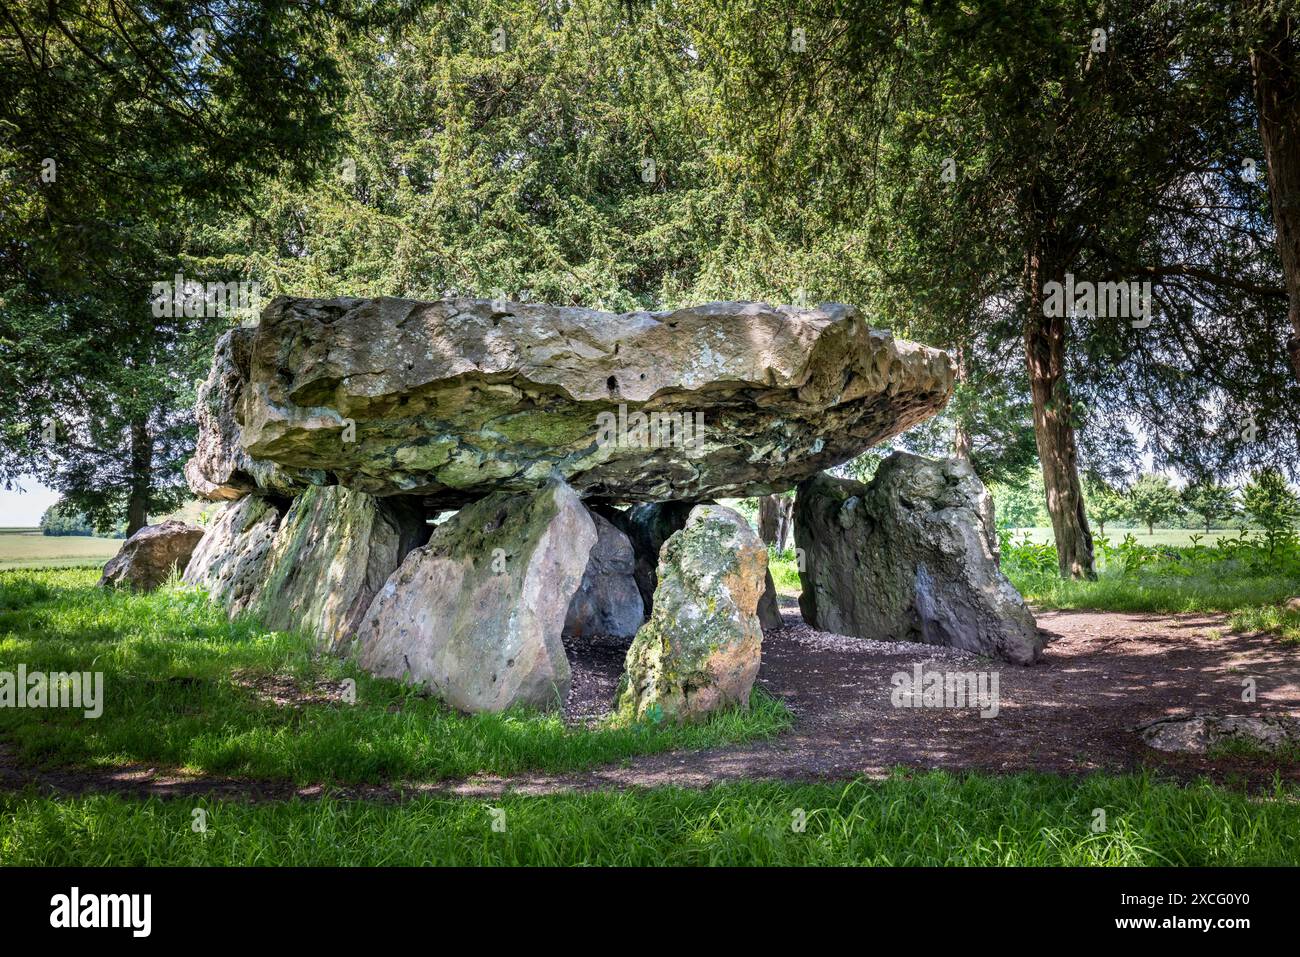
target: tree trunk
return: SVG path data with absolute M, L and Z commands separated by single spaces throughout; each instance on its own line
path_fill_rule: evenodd
M 127 524 L 126 533 L 128 538 L 148 523 L 148 508 L 152 481 L 153 457 L 152 439 L 145 420 L 137 418 L 131 424 L 130 476 L 131 482 L 127 506 Z
M 1035 434 L 1062 577 L 1096 579 L 1093 543 L 1084 507 L 1084 500 L 1078 470 L 1071 402 L 1065 377 L 1065 338 L 1068 316 L 1052 317 L 1044 314 L 1043 283 L 1052 279 L 1063 282 L 1063 277 L 1045 268 L 1039 248 L 1031 250 L 1027 271 L 1029 308 L 1024 331 L 1027 369 L 1033 405 Z
M 784 552 L 792 527 L 794 498 L 774 494 L 760 497 L 758 504 L 759 527 L 758 532 L 760 538 L 766 545 L 773 546 L 779 552 Z
M 954 454 L 957 459 L 970 463 L 973 440 L 971 435 L 959 413 L 954 432 Z M 959 341 L 956 347 L 956 361 L 955 380 L 960 385 L 965 385 L 968 375 L 965 344 Z
M 776 545 L 779 532 L 779 524 L 780 520 L 778 496 L 774 495 L 766 495 L 759 498 L 758 503 L 758 535 L 765 545 L 772 546 Z
M 1300 44 L 1295 32 L 1300 23 L 1295 18 L 1264 12 L 1264 3 L 1258 3 L 1255 8 L 1260 21 L 1250 56 L 1273 218 L 1289 303 L 1289 317 L 1292 333 L 1288 341 L 1288 350 L 1294 374 L 1300 380 Z

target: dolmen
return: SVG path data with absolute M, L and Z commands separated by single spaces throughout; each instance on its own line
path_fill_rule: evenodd
M 195 495 L 224 505 L 189 558 L 183 577 L 235 614 L 256 613 L 267 626 L 306 632 L 327 652 L 351 656 L 372 673 L 415 684 L 465 712 L 562 708 L 572 679 L 562 639 L 615 638 L 631 643 L 614 713 L 626 720 L 699 721 L 722 707 L 746 707 L 761 658 L 763 628 L 780 626 L 765 549 L 744 518 L 718 501 L 800 489 L 805 534 L 837 539 L 796 541 L 814 555 L 806 614 L 845 633 L 949 643 L 1024 662 L 1035 657 L 1022 604 L 986 593 L 987 562 L 969 574 L 960 567 L 966 558 L 987 556 L 987 525 L 965 505 L 944 528 L 849 529 L 840 516 L 859 489 L 827 491 L 825 472 L 941 411 L 953 391 L 953 364 L 947 353 L 873 330 L 855 308 L 837 303 L 806 308 L 722 301 L 674 311 L 623 313 L 488 300 L 310 299 L 280 297 L 265 309 L 258 325 L 231 329 L 217 343 L 210 373 L 197 394 L 198 443 L 184 474 Z M 898 629 L 855 609 L 864 601 L 838 592 L 866 586 L 835 564 L 890 552 L 901 544 L 883 616 L 910 622 Z M 954 480 L 968 497 L 979 480 L 963 474 Z M 938 479 L 898 484 L 929 489 Z M 929 510 L 947 508 L 939 491 Z

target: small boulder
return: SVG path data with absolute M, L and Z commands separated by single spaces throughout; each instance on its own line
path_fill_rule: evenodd
M 1287 612 L 1300 613 L 1300 596 L 1288 598 L 1284 605 L 1284 608 Z
M 152 591 L 164 583 L 174 570 L 184 571 L 196 546 L 204 535 L 204 529 L 174 520 L 170 520 L 157 525 L 144 526 L 127 539 L 117 554 L 106 564 L 99 585 L 106 587 L 127 586 L 136 591 Z
M 631 639 L 645 621 L 644 604 L 635 577 L 635 555 L 630 539 L 600 512 L 591 511 L 597 533 L 597 541 L 591 551 L 581 584 L 570 603 L 564 627 L 564 634 L 578 637 L 595 635 Z
M 621 719 L 636 721 L 652 716 L 675 721 L 695 721 L 731 704 L 747 709 L 751 688 L 760 667 L 762 636 L 757 607 L 765 585 L 767 551 L 744 518 L 730 509 L 711 504 L 694 507 L 683 529 L 673 534 L 663 546 L 657 572 L 657 584 L 651 616 L 635 637 L 626 657 L 626 671 L 616 707 Z
M 1300 718 L 1284 715 L 1241 716 L 1237 715 L 1196 714 L 1162 718 L 1136 728 L 1147 745 L 1155 749 L 1170 752 L 1203 753 L 1225 745 L 1236 743 L 1267 751 L 1300 745 Z
M 427 545 L 412 551 L 379 591 L 365 616 L 358 637 L 359 663 L 373 674 L 420 684 L 454 707 L 467 712 L 500 712 L 517 704 L 545 710 L 561 706 L 568 696 L 572 673 L 560 638 L 567 614 L 599 536 L 591 514 L 568 485 L 556 479 L 535 493 L 494 493 L 465 507 L 434 531 Z
M 1039 659 L 1045 641 L 1024 601 L 998 567 L 991 497 L 968 463 L 958 460 L 934 461 L 897 451 L 882 463 L 870 484 L 819 475 L 800 484 L 795 505 L 795 536 L 804 551 L 800 605 L 806 623 L 820 630 L 864 639 L 919 642 L 955 648 L 1027 665 Z
M 204 588 L 212 599 L 224 607 L 232 618 L 248 610 L 266 578 L 268 556 L 281 520 L 281 512 L 275 501 L 258 494 L 251 494 L 227 504 L 193 552 L 183 577 L 186 583 Z

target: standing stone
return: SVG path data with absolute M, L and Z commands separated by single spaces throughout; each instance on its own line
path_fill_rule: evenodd
M 654 594 L 657 582 L 656 571 L 662 546 L 671 535 L 683 528 L 696 503 L 680 501 L 638 504 L 623 512 L 612 515 L 616 510 L 606 510 L 601 513 L 609 517 L 628 535 L 635 553 L 635 578 L 647 615 L 652 611 Z
M 554 480 L 534 494 L 495 493 L 465 507 L 434 531 L 428 545 L 413 551 L 380 590 L 365 617 L 358 636 L 359 664 L 374 674 L 421 684 L 456 708 L 469 712 L 499 712 L 518 704 L 544 710 L 561 706 L 567 697 L 572 676 L 561 639 L 567 611 L 580 585 L 598 534 L 591 514 L 568 485 Z
M 267 558 L 265 580 L 258 589 L 252 609 L 269 628 L 303 631 L 316 637 L 323 651 L 346 651 L 374 597 L 410 550 L 428 538 L 422 509 L 403 499 L 381 499 L 338 486 L 312 487 L 296 498 L 279 526 Z
M 1022 598 L 998 568 L 991 497 L 968 463 L 959 460 L 933 461 L 897 451 L 882 463 L 870 484 L 819 475 L 799 485 L 795 509 L 795 533 L 805 558 L 800 605 L 806 623 L 821 630 L 866 639 L 925 642 L 1030 665 L 1040 657 L 1044 640 Z
M 626 657 L 626 672 L 617 705 L 618 714 L 626 721 L 660 717 L 675 721 L 694 721 L 730 704 L 747 709 L 751 688 L 760 667 L 762 632 L 756 609 L 764 588 L 767 552 L 745 519 L 736 512 L 718 505 L 701 505 L 693 509 L 684 528 L 670 537 L 661 552 L 653 613 L 635 637 Z
M 210 597 L 225 608 L 232 618 L 248 610 L 266 576 L 268 556 L 282 515 L 273 500 L 254 494 L 228 503 L 195 549 L 183 576 L 185 582 L 206 589 Z
M 644 605 L 635 577 L 635 555 L 629 537 L 599 512 L 591 511 L 597 532 L 597 541 L 591 552 L 582 581 L 569 606 L 564 628 L 564 634 L 580 637 L 596 635 L 631 639 L 645 620 Z
M 184 571 L 196 546 L 204 534 L 203 529 L 175 520 L 170 520 L 159 524 L 142 527 L 126 540 L 119 552 L 106 564 L 99 585 L 106 587 L 127 586 L 136 591 L 152 591 L 164 583 L 174 570 Z
M 757 611 L 763 631 L 766 632 L 778 630 L 784 627 L 784 623 L 774 582 L 769 568 L 766 573 L 764 590 L 759 602 Z

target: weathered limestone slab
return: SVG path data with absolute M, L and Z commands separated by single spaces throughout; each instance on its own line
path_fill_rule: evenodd
M 247 381 L 254 329 L 236 326 L 217 340 L 208 377 L 197 389 L 196 414 L 198 433 L 195 453 L 183 468 L 187 483 L 196 496 L 211 500 L 234 500 L 259 489 L 282 495 L 294 495 L 313 484 L 325 484 L 326 476 L 319 470 L 294 471 L 284 469 L 271 462 L 253 460 L 244 450 L 241 440 L 239 407 Z
M 564 633 L 573 636 L 606 636 L 620 638 L 632 638 L 645 620 L 644 604 L 634 575 L 636 562 L 633 547 L 627 535 L 602 514 L 592 510 L 591 515 L 597 531 L 597 542 L 590 552 L 589 559 L 581 584 L 571 600 L 564 625 Z
M 456 708 L 469 712 L 498 712 L 518 704 L 544 710 L 561 706 L 567 696 L 572 677 L 561 639 L 567 611 L 581 583 L 597 534 L 596 524 L 573 490 L 562 482 L 552 481 L 533 494 L 495 493 L 464 508 L 434 531 L 427 545 L 412 551 L 375 597 L 360 629 L 357 645 L 360 665 L 373 673 L 422 685 Z
M 991 497 L 968 464 L 957 460 L 933 461 L 897 451 L 882 463 L 870 485 L 821 475 L 800 484 L 795 505 L 795 538 L 804 552 L 800 606 L 807 624 L 832 633 L 877 640 L 913 641 L 952 647 L 1027 665 L 1039 658 L 1045 640 L 1019 594 L 997 567 Z
M 195 547 L 203 536 L 203 529 L 178 521 L 170 520 L 159 524 L 142 527 L 126 540 L 117 554 L 105 565 L 99 585 L 103 587 L 128 587 L 136 591 L 153 591 L 164 583 L 174 570 L 183 572 Z
M 625 673 L 617 705 L 618 714 L 626 720 L 657 718 L 678 721 L 696 721 L 729 704 L 747 709 L 751 688 L 760 667 L 762 632 L 756 609 L 764 587 L 767 551 L 743 517 L 728 508 L 709 504 L 693 509 L 684 528 L 670 537 L 661 553 L 654 607 L 649 621 L 638 632 L 627 655 Z
M 295 499 L 280 523 L 265 562 L 265 579 L 258 587 L 251 608 L 268 627 L 286 630 L 297 629 L 314 635 L 325 650 L 346 651 L 374 597 L 412 548 L 428 539 L 423 509 L 404 499 L 382 499 L 338 486 L 310 487 Z
M 1145 743 L 1158 750 L 1173 752 L 1203 753 L 1228 745 L 1244 745 L 1266 751 L 1273 751 L 1300 746 L 1300 717 L 1281 714 L 1267 714 L 1255 716 L 1202 713 L 1162 718 L 1137 728 Z
M 267 560 L 282 515 L 273 501 L 263 496 L 253 494 L 228 503 L 196 547 L 183 576 L 185 583 L 204 587 L 212 599 L 223 606 L 233 618 L 248 610 L 267 574 Z
M 433 508 L 455 508 L 491 491 L 533 491 L 556 471 L 585 498 L 619 501 L 699 500 L 782 490 L 929 417 L 945 405 L 954 376 L 947 354 L 872 330 L 853 307 L 830 303 L 811 310 L 754 303 L 714 303 L 672 312 L 609 314 L 583 309 L 462 299 L 439 301 L 279 298 L 265 310 L 252 342 L 248 381 L 240 406 L 244 446 L 252 457 L 295 469 L 327 470 L 346 486 L 376 494 L 421 493 Z M 653 413 L 659 429 L 639 427 Z

